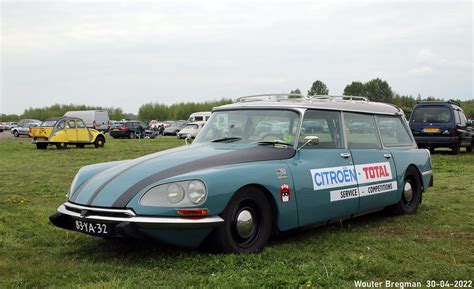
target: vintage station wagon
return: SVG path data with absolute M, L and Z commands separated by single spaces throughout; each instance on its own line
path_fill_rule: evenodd
M 58 227 L 103 237 L 149 238 L 174 245 L 196 247 L 202 244 L 223 252 L 258 252 L 265 246 L 272 232 L 288 231 L 297 228 L 327 223 L 387 208 L 397 214 L 415 213 L 422 199 L 422 195 L 433 182 L 430 151 L 418 148 L 408 127 L 402 110 L 390 104 L 370 102 L 360 97 L 307 97 L 291 95 L 260 95 L 240 98 L 236 103 L 215 108 L 211 117 L 191 145 L 164 151 L 131 160 L 90 165 L 79 170 L 72 184 L 66 200 L 49 219 Z

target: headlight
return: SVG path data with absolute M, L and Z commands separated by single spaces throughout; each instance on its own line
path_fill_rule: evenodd
M 199 180 L 191 180 L 189 181 L 183 181 L 164 184 L 153 187 L 146 192 L 140 199 L 140 204 L 144 206 L 178 207 L 188 207 L 203 204 L 207 197 L 207 189 L 204 183 Z
M 184 189 L 178 184 L 177 184 L 174 183 L 169 185 L 167 191 L 168 195 L 168 199 L 171 203 L 175 204 L 178 203 L 183 200 L 185 193 Z
M 188 193 L 187 195 L 189 199 L 192 203 L 197 204 L 201 202 L 206 196 L 207 194 L 206 187 L 205 187 L 203 182 L 199 181 L 193 181 L 189 183 L 188 188 Z

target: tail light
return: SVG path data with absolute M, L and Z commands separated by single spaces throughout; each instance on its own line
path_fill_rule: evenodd
M 121 125 L 120 130 L 128 130 L 128 127 L 126 126 L 122 126 Z
M 451 137 L 456 137 L 457 135 L 457 128 L 452 128 L 450 134 Z

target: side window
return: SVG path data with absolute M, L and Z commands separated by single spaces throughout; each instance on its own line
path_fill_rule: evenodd
M 61 120 L 57 125 L 57 129 L 64 129 L 65 125 L 65 121 L 63 120 Z
M 342 134 L 340 116 L 340 112 L 334 111 L 312 110 L 307 110 L 304 117 L 298 145 L 299 146 L 304 145 L 304 138 L 307 136 L 318 136 L 320 141 L 318 145 L 306 145 L 303 149 L 337 148 L 344 148 Z
M 347 139 L 349 148 L 358 149 L 370 149 L 381 148 L 380 140 L 379 140 L 375 124 L 374 116 L 369 114 L 349 113 L 344 112 L 344 123 L 346 131 Z
M 77 128 L 85 128 L 86 127 L 83 121 L 79 120 L 76 122 Z
M 402 122 L 403 121 L 400 117 L 390 116 L 377 116 L 377 121 L 383 144 L 386 146 L 398 146 L 413 145 L 412 141 L 405 127 Z
M 75 122 L 74 120 L 69 120 L 67 123 L 66 128 L 74 128 L 76 127 Z
M 458 112 L 460 117 L 459 116 L 460 120 L 460 125 L 462 126 L 466 126 L 467 119 L 466 118 L 463 112 L 464 111 L 459 110 Z
M 203 119 L 204 121 L 203 116 L 195 116 L 194 119 L 194 121 L 203 121 Z

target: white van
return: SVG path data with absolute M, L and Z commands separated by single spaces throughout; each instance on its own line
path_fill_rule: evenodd
M 198 112 L 192 113 L 188 119 L 188 122 L 202 121 L 206 121 L 210 118 L 211 114 L 212 113 L 208 111 L 206 112 Z
M 97 129 L 97 130 L 107 132 L 109 129 L 109 116 L 107 111 L 93 110 L 88 110 L 86 111 L 69 111 L 64 114 L 65 117 L 75 117 L 79 118 L 83 120 L 87 127 Z

